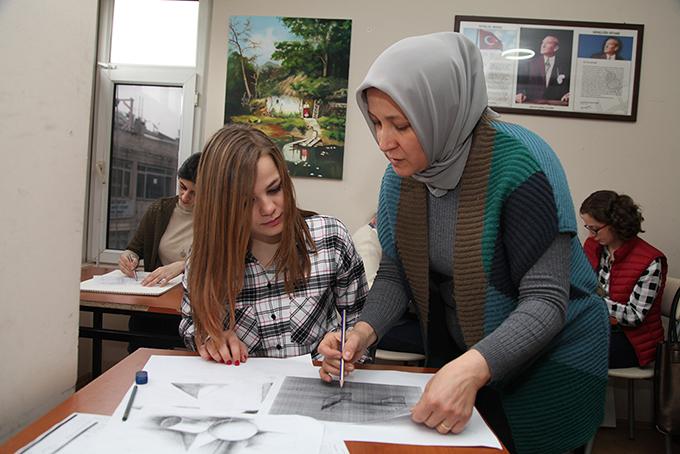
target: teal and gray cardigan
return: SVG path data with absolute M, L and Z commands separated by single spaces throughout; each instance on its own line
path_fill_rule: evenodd
M 476 128 L 469 157 L 461 180 L 453 261 L 454 300 L 465 344 L 471 346 L 495 330 L 516 307 L 520 280 L 542 255 L 560 232 L 572 235 L 570 299 L 564 328 L 550 343 L 543 353 L 499 385 L 505 412 L 519 453 L 560 453 L 584 444 L 594 435 L 602 419 L 606 384 L 609 327 L 606 306 L 595 295 L 596 279 L 576 236 L 576 221 L 565 175 L 558 160 L 548 145 L 538 136 L 519 126 L 483 119 Z M 419 315 L 425 346 L 427 341 L 429 281 L 428 266 L 427 187 L 411 178 L 399 178 L 389 166 L 382 181 L 378 213 L 380 242 L 384 252 L 402 268 Z

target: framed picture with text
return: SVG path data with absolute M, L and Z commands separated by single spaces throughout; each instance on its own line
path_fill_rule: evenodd
M 626 24 L 469 16 L 456 16 L 454 30 L 463 34 L 478 46 L 482 55 L 490 107 L 499 112 L 625 121 L 636 121 L 644 25 Z

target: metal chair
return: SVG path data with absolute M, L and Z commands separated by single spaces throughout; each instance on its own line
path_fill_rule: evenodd
M 402 352 L 379 349 L 377 349 L 375 353 L 375 359 L 377 360 L 402 363 L 404 365 L 409 365 L 410 363 L 414 363 L 417 365 L 421 365 L 425 359 L 425 355 L 417 353 Z
M 629 439 L 633 440 L 635 437 L 635 381 L 652 379 L 654 376 L 654 365 L 652 364 L 644 368 L 634 367 L 627 368 L 609 369 L 607 376 L 626 379 L 628 392 L 627 405 L 628 419 Z M 677 278 L 667 277 L 662 302 L 662 316 L 668 317 L 672 316 L 670 313 L 673 301 L 675 297 L 680 297 L 680 279 Z M 680 314 L 675 314 L 676 320 Z
M 672 325 L 670 317 L 674 317 L 676 327 L 678 322 L 680 319 L 680 304 L 678 304 L 678 300 L 680 300 L 680 279 L 676 278 L 668 278 L 664 295 L 662 307 L 662 314 L 669 318 L 669 322 L 665 329 L 667 340 L 671 338 L 670 334 L 668 331 Z M 666 454 L 672 454 L 673 450 L 672 445 L 672 436 L 660 430 L 664 434 L 665 440 L 665 450 Z M 673 307 L 676 308 L 673 315 Z M 658 424 L 656 429 L 659 429 Z M 655 388 L 655 394 L 657 391 Z

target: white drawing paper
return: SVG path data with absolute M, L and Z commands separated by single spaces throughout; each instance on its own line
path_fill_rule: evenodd
M 125 421 L 113 418 L 92 446 L 97 448 L 96 452 L 107 453 L 134 452 L 157 452 L 166 454 L 179 453 L 205 454 L 222 453 L 238 454 L 242 453 L 255 454 L 284 453 L 317 454 L 321 447 L 324 429 L 322 424 L 312 419 L 298 416 L 270 416 L 234 415 L 222 412 L 207 412 L 203 410 L 151 407 L 146 407 Z
M 164 293 L 181 283 L 183 274 L 177 276 L 164 285 L 144 286 L 140 283 L 151 273 L 145 272 L 137 272 L 137 279 L 128 277 L 119 270 L 115 270 L 103 275 L 99 275 L 80 283 L 80 291 L 85 291 L 103 293 L 135 294 L 142 295 L 156 296 Z

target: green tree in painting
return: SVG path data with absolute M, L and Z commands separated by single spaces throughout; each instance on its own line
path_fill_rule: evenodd
M 351 34 L 351 22 L 346 20 L 317 19 L 301 18 L 281 18 L 282 23 L 294 34 L 302 38 L 302 41 L 281 41 L 276 43 L 276 50 L 272 55 L 273 59 L 281 61 L 283 66 L 290 74 L 303 73 L 315 78 L 338 77 L 346 77 L 349 65 L 349 50 Z
M 247 66 L 252 66 L 252 58 L 246 57 L 246 52 L 259 48 L 259 44 L 251 39 L 251 27 L 250 18 L 241 24 L 234 21 L 230 21 L 229 28 L 229 41 L 232 55 L 236 54 L 240 63 L 241 77 L 244 84 L 244 89 L 248 100 L 253 99 L 253 94 L 251 90 Z
M 226 92 L 227 94 L 225 106 L 225 119 L 235 115 L 239 115 L 249 113 L 247 108 L 241 100 L 247 100 L 247 94 L 244 87 L 246 86 L 243 76 L 242 68 L 241 64 L 244 63 L 246 74 L 254 72 L 251 62 L 243 62 L 240 57 L 236 52 L 231 52 L 227 61 L 227 72 L 228 76 L 226 82 Z

